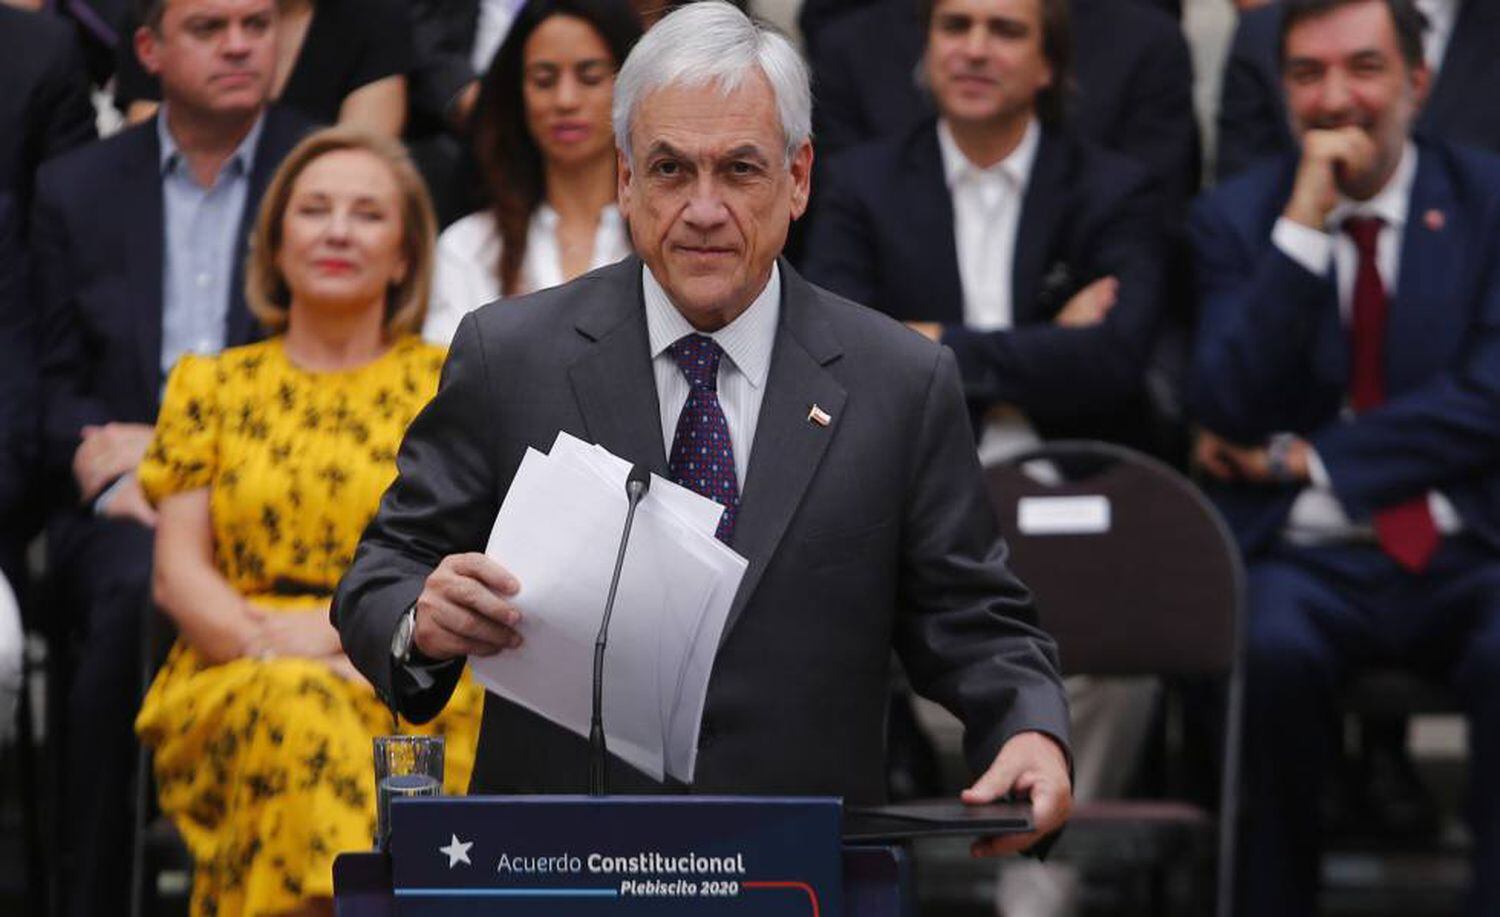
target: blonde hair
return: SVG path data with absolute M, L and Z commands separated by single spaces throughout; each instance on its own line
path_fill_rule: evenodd
M 385 163 L 395 180 L 401 197 L 402 251 L 408 267 L 401 282 L 393 284 L 387 294 L 384 329 L 388 337 L 418 331 L 425 317 L 433 272 L 436 219 L 426 187 L 404 147 L 396 140 L 349 127 L 331 127 L 309 134 L 283 160 L 264 194 L 251 238 L 245 281 L 247 305 L 252 314 L 270 331 L 283 331 L 287 323 L 291 295 L 277 263 L 283 239 L 283 222 L 295 182 L 309 164 L 328 153 L 357 149 L 369 153 Z

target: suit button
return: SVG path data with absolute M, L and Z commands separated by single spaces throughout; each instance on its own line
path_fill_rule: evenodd
M 713 745 L 717 738 L 717 734 L 712 723 L 707 721 L 701 722 L 697 746 L 700 751 Z

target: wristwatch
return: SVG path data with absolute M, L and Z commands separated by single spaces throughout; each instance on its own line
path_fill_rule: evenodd
M 1299 437 L 1289 433 L 1277 433 L 1270 437 L 1267 447 L 1267 463 L 1269 476 L 1274 481 L 1280 483 L 1291 483 L 1296 480 L 1289 465 L 1290 452 L 1297 442 Z
M 391 655 L 397 663 L 404 666 L 409 664 L 414 646 L 414 632 L 416 607 L 414 603 L 400 618 L 391 643 Z

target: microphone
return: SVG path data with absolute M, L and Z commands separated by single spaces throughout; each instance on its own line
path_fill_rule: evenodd
M 631 468 L 626 483 L 628 507 L 615 565 L 600 626 L 594 643 L 592 710 L 590 734 L 590 795 L 601 796 L 607 793 L 606 769 L 607 749 L 602 720 L 603 666 L 610 622 L 635 512 L 650 487 L 650 469 L 646 466 L 637 462 Z

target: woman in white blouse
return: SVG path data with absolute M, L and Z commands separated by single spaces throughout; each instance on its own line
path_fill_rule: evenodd
M 610 113 L 615 72 L 641 33 L 641 24 L 628 0 L 529 0 L 520 10 L 482 83 L 476 109 L 475 152 L 492 207 L 454 222 L 439 238 L 432 296 L 422 335 L 430 341 L 447 346 L 464 314 L 492 300 L 547 288 L 624 257 L 630 250 L 629 235 L 615 206 L 616 172 Z

